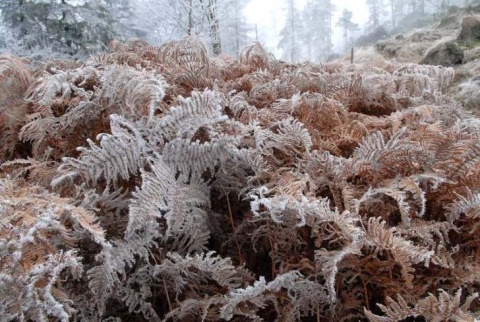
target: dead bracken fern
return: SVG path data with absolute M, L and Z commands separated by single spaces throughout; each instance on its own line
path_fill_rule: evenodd
M 258 43 L 245 48 L 238 59 L 209 56 L 205 46 L 194 37 L 154 47 L 142 41 L 111 46 L 114 52 L 93 56 L 83 63 L 51 60 L 34 69 L 20 57 L 0 56 L 0 135 L 0 320 L 12 321 L 477 321 L 480 317 L 477 294 L 480 284 L 480 122 L 445 93 L 454 76 L 451 68 L 383 63 L 378 66 L 303 63 L 296 65 L 278 61 Z

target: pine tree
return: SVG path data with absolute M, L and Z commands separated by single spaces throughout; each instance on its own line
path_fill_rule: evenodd
M 405 0 L 390 0 L 390 9 L 391 13 L 392 25 L 394 27 L 396 27 L 399 21 L 405 16 L 405 12 L 406 2 Z
M 202 31 L 197 23 L 197 15 L 198 7 L 193 0 L 132 0 L 134 10 L 133 15 L 133 23 L 143 38 L 153 45 L 158 45 L 170 40 L 182 38 L 187 35 L 197 35 Z
M 417 13 L 424 14 L 430 13 L 436 10 L 438 11 L 438 8 L 442 6 L 442 1 L 445 5 L 449 6 L 449 0 L 407 0 L 407 3 L 409 7 L 409 13 L 413 12 Z M 474 3 L 477 2 L 478 4 L 478 0 L 469 0 L 470 3 Z M 460 5 L 461 7 L 461 4 L 457 4 Z
M 120 38 L 120 40 L 125 41 L 134 38 L 140 37 L 140 35 L 132 22 L 133 8 L 131 0 L 104 0 L 106 3 L 106 7 L 110 14 L 113 18 L 112 20 L 113 24 L 112 28 L 116 36 Z
M 418 12 L 422 14 L 426 13 L 425 12 L 425 0 L 410 0 L 409 3 L 409 12 Z
M 249 40 L 248 33 L 250 29 L 246 21 L 246 17 L 242 14 L 243 10 L 247 4 L 249 0 L 222 0 L 219 4 L 218 13 L 220 24 L 222 47 L 223 51 L 231 55 L 238 56 L 242 48 L 243 48 L 248 44 Z
M 212 52 L 217 55 L 223 52 L 222 47 L 223 29 L 226 25 L 222 23 L 222 16 L 224 3 L 235 3 L 232 1 L 228 0 L 133 0 L 135 9 L 135 24 L 147 40 L 153 44 L 161 44 L 170 40 L 182 38 L 186 36 L 198 36 L 202 38 L 211 45 Z
M 305 48 L 306 54 L 306 58 L 310 61 L 326 61 L 331 54 L 333 45 L 332 42 L 332 18 L 334 7 L 331 2 L 331 0 L 308 0 L 302 13 L 304 25 L 302 36 L 302 42 Z
M 59 1 L 53 0 L 3 0 L 0 4 L 3 22 L 12 28 L 17 38 L 21 40 L 27 48 L 51 46 L 54 50 L 74 55 L 75 54 L 92 52 L 106 47 L 111 40 L 116 37 L 115 28 L 115 19 L 106 1 L 84 0 L 76 3 L 63 0 Z
M 296 8 L 294 0 L 288 0 L 287 6 L 287 10 L 286 19 L 285 25 L 280 34 L 281 38 L 278 47 L 283 50 L 282 59 L 288 60 L 293 63 L 298 62 L 301 55 L 298 38 L 302 31 L 300 30 L 302 29 L 301 16 Z
M 344 45 L 345 52 L 348 48 L 349 48 L 349 46 L 353 41 L 352 37 L 354 32 L 359 29 L 358 24 L 352 22 L 353 13 L 350 11 L 346 9 L 345 8 L 342 14 L 337 23 L 337 26 L 341 27 L 343 31 Z
M 367 4 L 369 12 L 368 28 L 371 32 L 372 31 L 379 27 L 381 23 L 381 17 L 384 16 L 384 5 L 383 0 L 367 0 Z

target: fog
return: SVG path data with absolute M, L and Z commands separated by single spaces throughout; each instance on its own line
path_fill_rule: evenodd
M 282 51 L 278 46 L 280 39 L 279 34 L 285 23 L 285 16 L 286 6 L 285 1 L 279 0 L 251 0 L 244 11 L 249 23 L 253 25 L 257 25 L 258 35 L 258 39 L 266 48 L 277 56 L 281 56 Z M 337 53 L 342 53 L 344 49 L 342 42 L 342 33 L 341 28 L 335 25 L 341 15 L 343 10 L 346 9 L 353 11 L 353 22 L 358 24 L 362 29 L 368 18 L 368 10 L 366 0 L 334 0 L 332 2 L 335 7 L 333 19 L 333 51 Z M 300 10 L 305 6 L 306 0 L 297 0 L 296 4 Z

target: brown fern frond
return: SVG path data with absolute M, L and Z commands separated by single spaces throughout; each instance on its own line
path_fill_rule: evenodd
M 273 61 L 273 56 L 265 50 L 263 46 L 258 42 L 256 42 L 251 45 L 243 49 L 239 56 L 239 63 L 250 67 L 251 71 L 262 69 L 269 70 L 272 59 Z
M 167 79 L 181 86 L 185 86 L 188 90 L 197 89 L 203 89 L 212 85 L 210 80 L 211 72 L 211 64 L 205 47 L 196 37 L 188 37 L 178 41 L 170 41 L 160 47 L 157 53 L 157 61 L 163 65 L 163 71 Z
M 413 288 L 414 275 L 415 271 L 412 265 L 423 263 L 427 268 L 434 253 L 426 248 L 414 245 L 413 243 L 401 237 L 396 235 L 396 228 L 386 228 L 386 223 L 380 218 L 370 218 L 368 222 L 367 233 L 367 243 L 375 248 L 377 253 L 385 251 L 390 253 L 393 258 L 401 267 L 401 273 L 407 287 Z
M 97 219 L 95 215 L 85 209 L 71 205 L 71 201 L 49 193 L 43 189 L 23 183 L 19 180 L 0 179 L 0 211 L 1 215 L 0 242 L 3 249 L 7 249 L 14 256 L 4 257 L 0 261 L 1 274 L 15 279 L 14 281 L 6 279 L 1 282 L 11 293 L 12 302 L 3 295 L 2 308 L 3 314 L 13 316 L 22 316 L 34 319 L 40 315 L 46 317 L 67 318 L 72 311 L 74 304 L 64 290 L 65 277 L 64 270 L 70 268 L 73 279 L 80 279 L 82 272 L 82 266 L 81 258 L 76 256 L 74 248 L 81 239 L 92 239 L 99 243 L 105 242 L 104 229 L 95 223 Z
M 0 162 L 5 161 L 22 153 L 22 144 L 18 139 L 18 135 L 21 127 L 27 122 L 27 116 L 29 109 L 23 99 L 26 90 L 34 80 L 32 73 L 29 69 L 27 60 L 7 55 L 0 55 L 0 91 L 3 93 L 0 96 L 0 139 L 2 142 L 0 149 Z
M 8 55 L 0 55 L 0 81 L 7 81 L 10 77 L 16 81 L 16 86 L 20 86 L 19 90 L 23 89 L 24 91 L 30 85 L 33 80 L 32 76 L 32 72 L 28 68 L 28 61 L 24 59 Z
M 398 300 L 396 301 L 389 297 L 387 300 L 388 306 L 377 304 L 386 315 L 385 317 L 375 315 L 366 309 L 365 312 L 370 321 L 374 322 L 379 321 L 383 322 L 398 321 L 413 317 L 418 317 L 420 316 L 429 321 L 443 321 L 447 320 L 458 321 L 470 321 L 472 322 L 476 320 L 476 315 L 468 310 L 474 300 L 479 297 L 477 293 L 472 294 L 465 300 L 464 304 L 461 304 L 462 289 L 459 289 L 453 296 L 449 294 L 444 290 L 440 288 L 438 297 L 430 293 L 426 298 L 422 299 L 415 304 L 409 303 L 400 295 L 397 296 Z
M 114 111 L 118 113 L 121 111 L 124 116 L 134 120 L 145 118 L 149 121 L 151 121 L 157 110 L 161 101 L 165 95 L 166 83 L 161 76 L 139 71 L 133 68 L 125 66 L 114 66 L 106 70 L 101 79 L 102 87 L 98 94 L 98 102 L 105 112 L 109 114 Z

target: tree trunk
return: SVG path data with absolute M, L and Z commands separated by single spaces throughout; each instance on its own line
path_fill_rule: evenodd
M 236 49 L 235 47 L 236 54 L 238 57 L 240 50 L 240 41 L 239 24 L 238 17 L 236 17 L 235 20 L 235 43 Z
M 193 12 L 192 14 L 193 8 L 193 0 L 189 0 L 188 15 L 188 26 L 187 33 L 190 37 L 193 33 Z
M 295 41 L 296 43 L 295 34 L 295 9 L 294 2 L 295 1 L 291 0 L 291 38 L 292 36 L 291 42 L 292 40 L 291 49 L 291 62 L 294 63 L 296 62 L 296 50 Z
M 395 11 L 395 6 L 394 1 L 396 0 L 390 0 L 391 13 L 392 25 L 394 27 L 396 26 Z
M 220 55 L 222 52 L 220 33 L 219 22 L 216 11 L 217 9 L 217 4 L 216 0 L 208 0 L 208 6 L 207 10 L 208 10 L 207 16 L 210 27 L 210 35 L 212 42 L 212 47 L 214 55 Z
M 345 26 L 344 33 L 345 42 L 344 49 L 345 53 L 348 49 L 348 28 L 349 27 Z
M 238 58 L 240 51 L 240 28 L 239 23 L 240 25 L 239 16 L 239 12 L 238 3 L 239 2 L 235 1 L 235 25 L 235 52 Z

